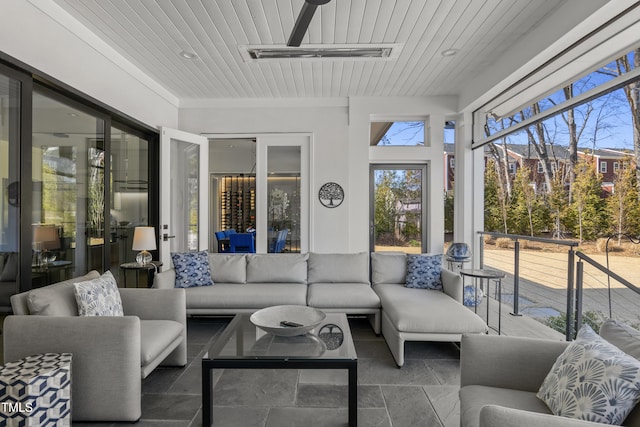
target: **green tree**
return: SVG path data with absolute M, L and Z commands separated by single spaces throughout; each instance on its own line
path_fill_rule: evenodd
M 393 170 L 383 170 L 376 177 L 374 199 L 375 197 L 375 210 L 374 214 L 375 226 L 375 230 L 377 235 L 384 233 L 393 233 L 395 226 L 395 220 L 397 213 L 397 198 L 394 190 L 397 186 L 397 179 Z
M 538 196 L 535 188 L 530 181 L 531 171 L 528 167 L 523 167 L 518 170 L 515 178 L 513 188 L 513 200 L 509 210 L 510 222 L 512 225 L 512 232 L 519 234 L 524 234 L 528 233 L 531 236 L 538 234 L 544 229 L 548 221 L 548 211 L 543 202 L 542 198 Z
M 448 192 L 444 192 L 444 200 L 445 232 L 453 232 L 454 224 L 454 195 L 452 190 Z
M 487 162 L 484 177 L 484 181 L 485 195 L 484 193 L 485 210 L 484 215 L 485 231 L 500 231 L 506 233 L 508 232 L 507 219 L 508 198 L 503 188 L 499 183 L 498 174 L 494 160 L 490 159 Z
M 574 231 L 578 236 L 580 242 L 587 240 L 594 240 L 603 230 L 603 207 L 604 202 L 601 196 L 601 177 L 590 162 L 582 160 L 577 163 L 575 174 L 575 179 L 573 189 L 573 200 L 570 205 L 570 209 L 575 219 L 575 226 Z
M 549 218 L 552 223 L 553 237 L 559 239 L 564 237 L 563 231 L 566 225 L 564 212 L 567 205 L 568 193 L 562 173 L 557 172 L 552 179 L 552 187 L 546 198 L 546 205 L 548 208 Z
M 632 160 L 630 157 L 623 160 L 621 167 L 615 172 L 614 185 L 614 191 L 606 200 L 608 220 L 612 232 L 620 234 L 624 233 L 636 235 L 638 231 L 638 221 L 637 217 L 640 212 L 638 208 L 638 192 L 636 176 Z M 618 240 L 618 246 L 620 243 L 620 236 Z

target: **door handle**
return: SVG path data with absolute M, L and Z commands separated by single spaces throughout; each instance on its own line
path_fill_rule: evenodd
M 173 238 L 175 238 L 175 234 L 174 236 L 170 236 L 166 233 L 164 233 L 163 236 L 163 241 L 168 241 L 168 239 Z

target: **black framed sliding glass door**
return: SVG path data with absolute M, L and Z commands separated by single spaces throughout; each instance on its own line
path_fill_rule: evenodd
M 20 269 L 20 145 L 20 116 L 22 85 L 21 81 L 4 74 L 0 68 L 0 217 L 0 312 L 8 312 L 10 305 L 9 297 L 18 292 L 18 285 Z

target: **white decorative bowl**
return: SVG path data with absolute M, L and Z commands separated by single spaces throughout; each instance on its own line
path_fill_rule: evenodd
M 280 336 L 294 336 L 306 334 L 321 323 L 326 317 L 325 313 L 317 309 L 311 307 L 298 305 L 283 305 L 268 307 L 257 311 L 251 315 L 250 320 L 257 327 L 269 333 Z M 302 326 L 282 326 L 281 321 L 294 322 Z

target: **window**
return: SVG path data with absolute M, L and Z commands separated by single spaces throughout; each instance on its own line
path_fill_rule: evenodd
M 607 162 L 605 161 L 601 161 L 600 164 L 600 172 L 602 173 L 606 173 L 607 171 Z
M 410 253 L 421 253 L 426 251 L 426 235 L 425 231 L 426 215 L 422 215 L 426 211 L 426 166 L 412 165 L 371 165 L 371 200 L 370 213 L 373 226 L 371 230 L 371 251 L 396 251 Z
M 537 164 L 537 173 L 542 173 L 544 172 L 543 165 L 541 161 L 538 161 Z
M 511 173 L 515 174 L 516 172 L 516 163 L 514 162 L 510 162 L 509 161 L 508 166 L 509 173 Z
M 613 165 L 613 171 L 616 172 L 620 169 L 620 163 L 618 162 L 614 162 Z
M 449 160 L 449 165 L 451 169 L 454 169 L 455 167 L 455 159 L 454 157 L 450 157 Z
M 425 129 L 424 121 L 402 121 L 394 122 L 391 121 L 387 122 L 371 122 L 370 133 L 370 146 L 424 146 Z

